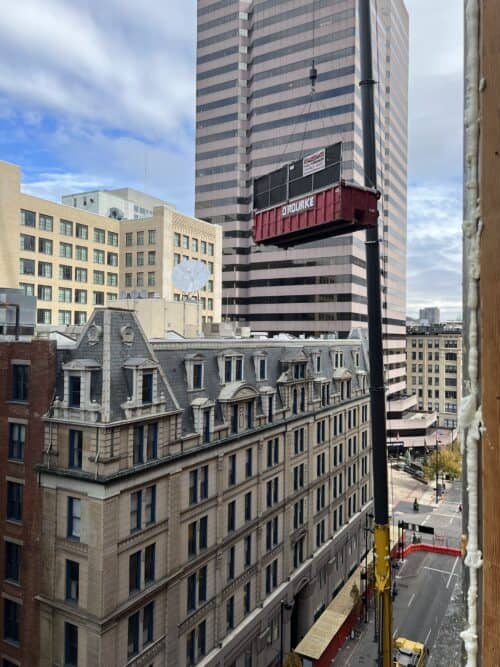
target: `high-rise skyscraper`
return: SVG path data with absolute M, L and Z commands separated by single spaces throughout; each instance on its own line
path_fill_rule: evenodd
M 256 248 L 251 239 L 252 179 L 331 143 L 343 141 L 343 179 L 364 184 L 359 69 L 360 51 L 357 0 L 198 0 L 196 154 L 196 216 L 223 225 L 225 253 L 223 313 L 247 319 L 254 329 L 305 334 L 336 332 L 342 338 L 354 327 L 367 327 L 366 281 L 364 235 L 360 233 L 306 244 L 286 251 L 272 247 Z M 407 94 L 408 78 L 408 16 L 403 0 L 378 0 L 372 4 L 374 53 L 376 130 L 378 158 L 378 187 L 382 191 L 380 227 L 383 280 L 383 327 L 388 394 L 395 394 L 405 389 L 406 237 Z M 312 96 L 309 69 L 314 59 L 319 76 Z

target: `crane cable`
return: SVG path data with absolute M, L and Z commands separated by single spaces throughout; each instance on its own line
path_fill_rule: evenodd
M 303 154 L 304 144 L 309 123 L 309 114 L 315 97 L 316 89 L 316 84 L 318 76 L 318 71 L 315 64 L 315 29 L 316 15 L 315 8 L 316 0 L 312 0 L 312 60 L 308 78 L 309 78 L 311 85 L 309 98 L 306 102 L 301 112 L 297 117 L 297 120 L 292 130 L 292 134 L 289 137 L 287 142 L 283 148 L 281 155 L 282 160 L 284 158 L 285 152 L 291 142 L 293 142 L 294 133 L 300 121 L 305 117 L 304 128 L 300 144 L 300 148 L 294 159 L 298 159 Z M 321 119 L 325 130 L 327 129 L 320 111 L 319 116 Z M 317 99 L 318 105 L 320 105 L 320 100 Z

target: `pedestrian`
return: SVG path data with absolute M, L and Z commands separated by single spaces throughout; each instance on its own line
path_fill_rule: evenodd
M 459 512 L 462 512 L 462 504 L 459 504 L 458 509 Z

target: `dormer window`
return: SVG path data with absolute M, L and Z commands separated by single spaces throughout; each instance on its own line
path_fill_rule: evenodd
M 64 379 L 64 393 L 61 407 L 64 409 L 72 409 L 80 411 L 81 418 L 86 418 L 84 411 L 89 410 L 100 409 L 100 405 L 96 402 L 100 399 L 100 365 L 95 361 L 91 359 L 75 359 L 63 365 Z
M 225 359 L 224 374 L 224 378 L 225 382 L 231 382 L 232 380 L 232 360 L 231 358 L 227 358 Z
M 294 365 L 294 379 L 305 379 L 306 363 L 297 363 L 295 364 Z
M 243 380 L 243 357 L 239 355 L 237 356 L 224 354 L 223 375 L 223 383 L 230 384 L 228 383 L 239 382 Z
M 153 372 L 143 372 L 142 377 L 142 404 L 151 404 L 153 401 Z
M 314 367 L 315 373 L 320 373 L 321 371 L 321 355 L 320 353 L 316 353 L 313 358 L 314 360 Z
M 193 389 L 203 389 L 203 364 L 198 362 L 193 364 L 192 377 L 192 381 Z
M 255 376 L 257 381 L 263 381 L 267 379 L 268 375 L 267 351 L 261 350 L 255 352 L 253 356 Z
M 342 351 L 335 351 L 334 356 L 334 364 L 335 368 L 339 368 L 344 366 L 344 355 Z
M 158 363 L 151 359 L 136 357 L 138 358 L 130 358 L 124 363 L 125 375 L 129 394 L 128 403 L 136 407 L 152 405 L 158 401 L 159 388 L 158 385 Z
M 69 390 L 68 403 L 69 407 L 80 408 L 81 402 L 81 375 L 69 375 Z
M 205 359 L 203 355 L 199 353 L 185 356 L 184 360 L 188 389 L 192 391 L 204 389 L 205 371 Z

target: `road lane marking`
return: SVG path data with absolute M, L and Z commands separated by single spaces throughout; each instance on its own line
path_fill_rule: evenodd
M 432 632 L 432 628 L 429 628 L 429 630 L 424 640 L 424 644 L 426 645 L 430 636 L 431 632 Z
M 393 639 L 397 636 L 399 628 L 400 627 L 397 627 L 394 632 L 393 635 Z
M 440 569 L 434 568 L 427 566 L 423 566 L 423 569 L 425 569 L 441 573 L 447 575 L 453 576 L 458 576 L 453 574 L 453 571 L 456 564 L 456 561 L 455 564 L 451 572 L 449 571 L 445 571 Z M 457 559 L 458 561 L 458 556 Z
M 421 525 L 425 525 L 428 520 L 429 520 L 430 516 L 431 515 L 427 515 L 423 521 L 422 521 Z
M 410 607 L 415 597 L 416 593 L 413 593 L 408 603 L 408 607 Z
M 454 577 L 454 571 L 458 562 L 459 558 L 457 557 L 455 560 L 453 567 L 448 580 L 446 587 L 448 590 L 452 577 L 453 575 Z

